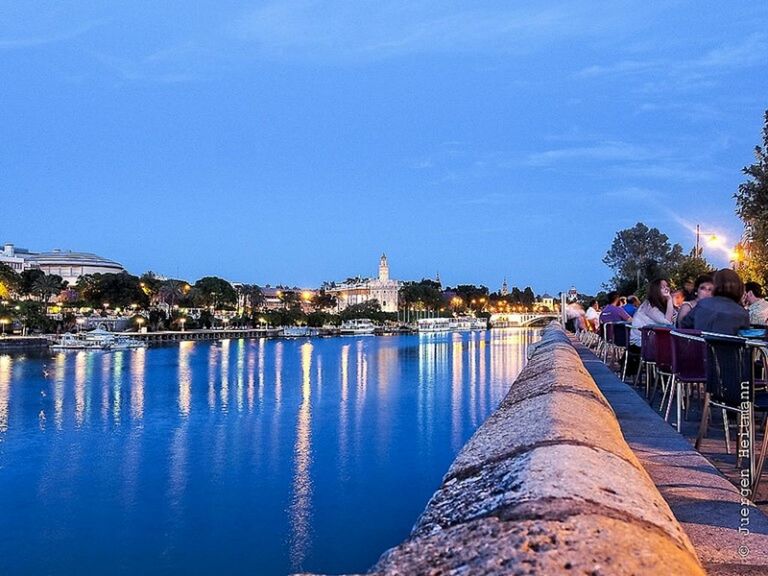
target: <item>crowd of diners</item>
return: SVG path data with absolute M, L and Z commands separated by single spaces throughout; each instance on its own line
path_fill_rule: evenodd
M 601 306 L 597 300 L 590 301 L 586 311 L 577 303 L 568 304 L 567 316 L 573 323 L 574 332 L 586 331 L 599 332 L 601 325 L 610 322 L 631 322 L 630 349 L 638 350 L 641 342 L 641 328 L 650 325 L 669 326 L 737 336 L 739 331 L 756 327 L 768 327 L 768 302 L 764 297 L 763 287 L 755 282 L 744 283 L 736 272 L 726 268 L 685 282 L 681 288 L 673 289 L 668 280 L 663 278 L 653 280 L 648 286 L 645 300 L 641 304 L 635 295 L 622 296 L 617 292 L 610 292 Z
M 768 326 L 768 304 L 763 296 L 763 286 L 754 282 L 744 283 L 734 270 L 722 269 L 710 274 L 704 274 L 676 291 L 666 279 L 657 279 L 649 283 L 644 301 L 638 305 L 636 297 L 629 296 L 624 299 L 616 292 L 609 293 L 603 307 L 593 300 L 586 311 L 571 305 L 567 311 L 575 330 L 598 331 L 603 324 L 606 328 L 603 335 L 582 333 L 580 338 L 583 343 L 602 351 L 602 360 L 609 364 L 618 359 L 624 359 L 619 367 L 621 379 L 633 375 L 636 386 L 642 373 L 638 368 L 645 362 L 646 397 L 653 404 L 658 383 L 662 390 L 661 409 L 668 420 L 674 401 L 677 409 L 677 430 L 681 430 L 683 409 L 688 410 L 694 387 L 705 384 L 696 449 L 706 432 L 713 406 L 722 408 L 726 445 L 729 451 L 728 411 L 738 411 L 739 433 L 741 437 L 745 415 L 749 422 L 748 430 L 756 430 L 758 418 L 768 412 L 768 392 L 765 388 L 768 353 L 764 340 Z M 755 441 L 747 442 L 749 455 L 748 482 L 753 495 L 757 492 L 768 449 L 768 418 L 763 425 L 762 447 L 757 452 Z M 744 411 L 744 378 L 750 381 L 749 409 Z M 692 363 L 703 371 L 690 373 Z M 650 349 L 641 351 L 643 339 Z M 630 328 L 628 347 L 626 337 L 628 324 Z M 653 372 L 653 391 L 649 390 Z M 685 339 L 690 347 L 682 346 Z M 668 348 L 660 348 L 665 341 Z M 645 359 L 640 352 L 648 352 Z

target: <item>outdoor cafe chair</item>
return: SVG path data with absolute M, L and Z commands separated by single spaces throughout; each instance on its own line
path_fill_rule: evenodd
M 669 383 L 672 376 L 672 363 L 671 338 L 670 333 L 673 327 L 669 326 L 654 326 L 650 328 L 654 332 L 655 352 L 655 360 L 654 381 L 653 390 L 649 398 L 649 403 L 653 404 L 658 386 L 661 385 L 662 393 L 662 398 L 660 408 L 662 411 L 669 388 Z
M 768 364 L 768 342 L 764 339 L 758 340 L 748 340 L 747 343 L 753 350 L 753 373 L 754 377 L 753 386 L 753 406 L 755 412 L 762 412 L 765 418 L 765 424 L 763 430 L 763 438 L 758 460 L 754 469 L 753 484 L 753 500 L 756 500 L 759 483 L 764 467 L 768 450 L 768 392 L 766 389 L 766 376 L 765 371 Z M 761 374 L 761 380 L 756 379 L 758 370 Z
M 648 399 L 650 392 L 650 384 L 652 376 L 655 376 L 656 362 L 656 345 L 655 334 L 651 326 L 640 327 L 641 339 L 640 359 L 638 369 L 635 375 L 634 385 L 637 386 L 644 369 L 645 373 L 645 395 Z
M 631 324 L 626 322 L 616 322 L 613 327 L 613 343 L 614 349 L 618 352 L 621 363 L 621 378 L 623 382 L 626 378 L 627 368 L 631 353 L 630 348 L 630 340 Z
M 665 414 L 665 421 L 668 421 L 672 404 L 676 399 L 676 426 L 680 433 L 682 422 L 682 409 L 690 388 L 695 385 L 701 385 L 706 386 L 707 379 L 706 360 L 707 347 L 706 342 L 701 336 L 701 332 L 696 330 L 675 329 L 670 332 L 671 348 L 671 368 L 672 376 L 669 385 L 669 397 Z
M 707 429 L 710 410 L 713 405 L 723 410 L 724 427 L 726 432 L 726 449 L 730 452 L 729 441 L 727 412 L 733 412 L 737 414 L 740 437 L 746 427 L 748 440 L 749 482 L 754 494 L 765 459 L 765 451 L 766 441 L 764 436 L 763 448 L 759 463 L 755 463 L 755 412 L 768 412 L 768 396 L 765 392 L 755 393 L 754 376 L 753 351 L 745 338 L 704 332 L 702 336 L 707 343 L 707 390 L 705 397 L 701 423 L 695 446 L 698 449 Z M 747 418 L 743 417 L 742 409 L 746 404 L 748 411 Z
M 629 344 L 629 335 L 628 324 L 625 322 L 605 322 L 602 326 L 604 345 L 601 358 L 605 364 L 609 364 L 615 362 L 619 362 L 619 372 L 626 373 L 626 362 L 627 356 L 626 352 Z

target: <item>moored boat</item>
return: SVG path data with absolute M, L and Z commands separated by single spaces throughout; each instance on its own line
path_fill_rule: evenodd
M 311 328 L 307 326 L 287 326 L 282 328 L 281 335 L 285 337 L 308 337 L 315 336 L 319 335 L 319 330 L 316 328 Z
M 51 349 L 56 351 L 77 350 L 108 351 L 145 348 L 146 344 L 142 341 L 131 338 L 127 335 L 115 334 L 99 329 L 89 332 L 85 332 L 76 334 L 66 333 L 58 340 L 51 345 Z
M 376 327 L 370 319 L 363 318 L 361 319 L 353 319 L 342 322 L 340 329 L 340 334 L 345 335 L 372 335 Z

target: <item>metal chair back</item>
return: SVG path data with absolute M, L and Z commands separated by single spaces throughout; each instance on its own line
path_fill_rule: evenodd
M 754 393 L 752 367 L 752 354 L 746 343 L 746 339 L 740 337 L 704 332 L 702 336 L 707 345 L 707 391 L 711 396 L 713 402 L 724 404 L 730 407 L 738 408 L 743 401 L 752 401 Z
M 701 332 L 696 330 L 677 329 L 670 332 L 672 357 L 671 368 L 676 380 L 685 383 L 707 382 L 707 366 L 706 362 L 707 352 L 707 343 L 701 336 Z
M 655 343 L 656 364 L 658 371 L 668 374 L 672 372 L 672 344 L 670 334 L 673 328 L 669 327 L 654 326 L 652 329 L 654 333 Z
M 646 326 L 640 329 L 641 337 L 641 360 L 646 363 L 656 363 L 656 337 L 652 326 Z
M 612 327 L 613 337 L 613 344 L 618 347 L 625 348 L 629 347 L 630 325 L 625 322 L 614 322 Z

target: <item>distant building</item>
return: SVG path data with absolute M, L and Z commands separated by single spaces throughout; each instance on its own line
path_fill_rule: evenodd
M 380 257 L 378 278 L 372 279 L 363 279 L 351 280 L 338 285 L 327 288 L 326 292 L 336 297 L 338 310 L 340 311 L 350 306 L 367 302 L 377 300 L 383 312 L 398 312 L 398 293 L 401 282 L 390 279 L 388 261 L 385 254 Z
M 576 302 L 578 299 L 578 292 L 576 288 L 572 286 L 568 291 L 566 297 L 567 301 L 570 302 Z
M 555 311 L 555 298 L 546 293 L 540 297 L 536 305 L 541 308 L 545 308 L 549 311 Z
M 15 248 L 13 244 L 5 244 L 0 255 L 0 262 L 8 265 L 18 272 L 30 269 L 38 269 L 47 274 L 54 274 L 60 276 L 71 285 L 75 284 L 80 277 L 84 275 L 100 273 L 120 273 L 126 271 L 121 264 L 90 253 L 57 250 L 41 253 L 32 252 L 26 249 Z
M 12 244 L 5 244 L 0 253 L 0 263 L 7 265 L 20 274 L 24 270 L 25 256 L 29 256 L 29 250 L 17 248 Z
M 507 281 L 505 276 L 502 285 L 500 292 L 501 296 L 504 297 L 508 295 L 509 293 Z

